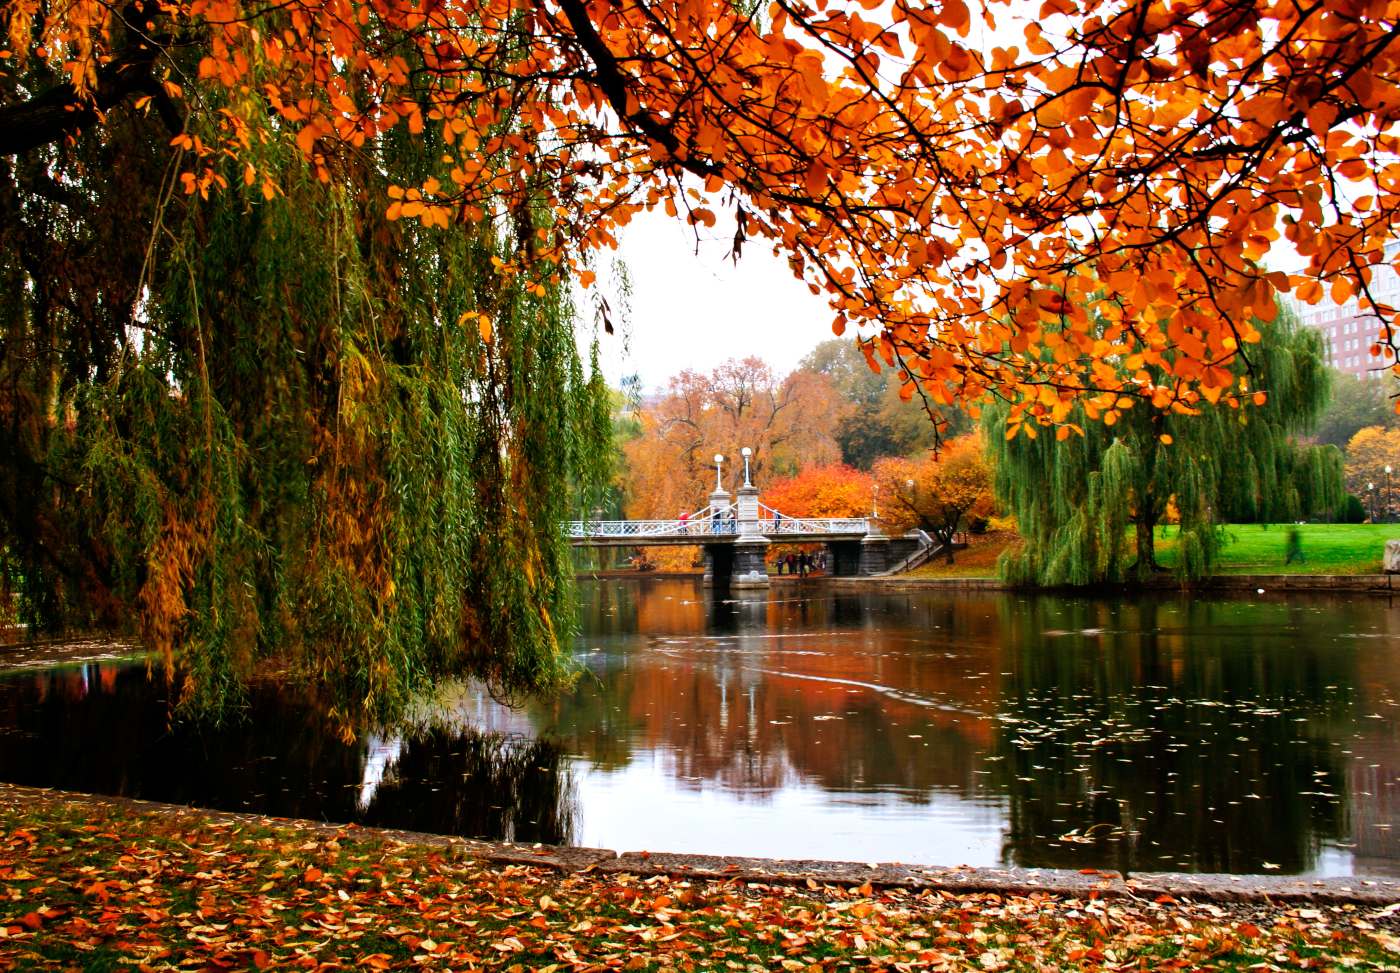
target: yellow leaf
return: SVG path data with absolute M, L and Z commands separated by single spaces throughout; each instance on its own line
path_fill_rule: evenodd
M 490 344 L 493 336 L 493 332 L 491 320 L 488 315 L 482 313 L 478 315 L 478 327 L 481 338 L 484 343 Z

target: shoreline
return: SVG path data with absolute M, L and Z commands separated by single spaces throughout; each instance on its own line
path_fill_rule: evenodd
M 1394 969 L 1400 946 L 1400 884 L 1393 879 L 1309 880 L 1224 876 L 1221 889 L 1201 875 L 1167 886 L 1162 875 L 1126 882 L 1113 873 L 954 869 L 680 856 L 465 841 L 445 837 L 0 786 L 0 969 L 480 970 L 495 973 L 685 973 L 689 971 L 844 973 L 855 970 L 1031 971 Z
M 1099 595 L 1144 592 L 1197 591 L 1232 591 L 1249 593 L 1306 592 L 1320 593 L 1341 592 L 1389 595 L 1400 594 L 1394 574 L 1242 574 L 1238 575 L 1215 575 L 1185 584 L 1169 579 L 1146 583 L 1066 587 L 1015 586 L 995 577 L 925 577 L 897 575 L 863 577 L 815 575 L 804 578 L 770 575 L 770 585 L 808 583 L 817 584 L 839 590 L 893 590 L 930 589 L 976 590 L 1094 597 Z M 703 576 L 698 572 L 639 572 L 624 570 L 576 572 L 575 580 L 698 580 Z
M 289 829 L 339 840 L 382 840 L 428 851 L 449 852 L 495 867 L 533 866 L 565 874 L 625 875 L 648 879 L 733 881 L 809 888 L 818 885 L 861 886 L 952 894 L 1047 895 L 1074 898 L 1149 900 L 1162 897 L 1224 903 L 1361 905 L 1384 906 L 1400 902 L 1400 878 L 1365 876 L 1314 878 L 1250 874 L 1147 872 L 1124 876 L 1111 868 L 1081 870 L 919 865 L 820 860 L 794 860 L 652 851 L 618 851 L 588 847 L 531 845 L 463 838 L 456 836 L 216 810 L 146 800 L 0 783 L 0 812 L 11 814 L 78 813 L 95 816 L 100 812 L 148 815 L 196 829 L 211 823 Z

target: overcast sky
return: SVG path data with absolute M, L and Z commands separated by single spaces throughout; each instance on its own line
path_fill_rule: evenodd
M 606 380 L 616 387 L 625 375 L 639 374 L 644 392 L 664 388 L 670 378 L 686 368 L 708 371 L 724 360 L 755 355 L 768 362 L 780 376 L 792 370 L 815 345 L 833 337 L 830 327 L 834 314 L 824 298 L 814 295 L 792 275 L 784 258 L 774 256 L 769 248 L 751 241 L 736 264 L 727 258 L 734 227 L 732 217 L 719 206 L 712 206 L 719 214 L 718 226 L 702 233 L 697 253 L 695 229 L 659 210 L 639 216 L 621 232 L 618 256 L 627 265 L 632 285 L 630 333 L 601 334 L 601 360 Z M 1278 269 L 1296 270 L 1301 262 L 1290 244 L 1277 243 L 1265 262 Z M 607 279 L 606 254 L 599 267 L 601 291 L 611 301 L 617 300 Z M 583 320 L 592 320 L 587 294 L 580 301 Z
M 703 238 L 697 255 L 694 231 L 684 221 L 659 211 L 638 217 L 623 231 L 619 256 L 627 265 L 632 285 L 631 330 L 624 347 L 623 335 L 601 335 L 602 363 L 607 380 L 615 386 L 623 375 L 638 373 L 646 390 L 662 387 L 670 377 L 684 369 L 708 370 L 726 359 L 755 355 L 767 361 L 781 375 L 791 370 L 817 344 L 834 336 L 829 328 L 834 315 L 824 299 L 813 295 L 788 269 L 785 258 L 775 257 L 768 248 L 751 243 L 735 265 L 726 257 L 735 226 L 721 214 L 720 223 Z

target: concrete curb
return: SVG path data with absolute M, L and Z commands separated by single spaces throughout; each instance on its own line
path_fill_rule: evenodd
M 443 835 L 206 810 L 158 802 L 36 788 L 0 783 L 0 807 L 31 811 L 37 807 L 104 808 L 187 820 L 194 826 L 210 821 L 287 828 L 348 840 L 381 839 L 417 847 L 439 849 L 494 865 L 523 865 L 553 869 L 565 874 L 592 873 L 796 885 L 804 884 L 887 887 L 966 894 L 1048 895 L 1072 897 L 1155 899 L 1165 896 L 1196 901 L 1269 904 L 1384 905 L 1400 902 L 1400 880 L 1386 878 L 1302 879 L 1283 876 L 1164 873 L 1146 873 L 1125 879 L 1116 871 L 913 866 L 905 864 L 773 859 L 642 852 L 619 852 L 603 849 L 489 842 Z

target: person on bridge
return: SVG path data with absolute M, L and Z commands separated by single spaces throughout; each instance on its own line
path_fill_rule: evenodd
M 680 527 L 680 532 L 683 534 L 689 534 L 688 516 L 688 512 L 683 510 L 678 514 L 678 519 Z

